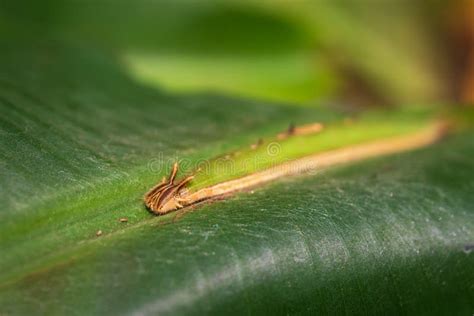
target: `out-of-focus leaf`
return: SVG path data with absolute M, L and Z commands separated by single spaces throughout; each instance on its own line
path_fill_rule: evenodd
M 149 84 L 173 91 L 211 91 L 278 101 L 306 103 L 332 96 L 337 86 L 338 79 L 324 56 L 319 55 L 310 49 L 310 40 L 302 29 L 292 23 L 265 11 L 216 2 L 184 3 L 172 1 L 114 1 L 113 5 L 108 1 L 81 2 L 48 0 L 40 5 L 33 5 L 29 10 L 12 2 L 2 11 L 0 5 L 0 16 L 4 21 L 3 29 L 15 29 L 14 34 L 43 37 L 45 32 L 50 36 L 63 38 L 115 50 L 126 61 L 133 76 Z M 5 36 L 12 36 L 6 32 Z
M 394 103 L 440 101 L 449 93 L 447 85 L 443 83 L 447 64 L 444 64 L 443 49 L 426 27 L 421 3 L 414 1 L 407 3 L 399 3 L 383 1 L 375 3 L 369 2 L 300 1 L 295 5 L 285 1 L 267 2 L 249 0 L 242 2 L 261 8 L 267 12 L 272 12 L 305 27 L 312 33 L 315 46 L 328 54 L 328 58 L 340 66 L 348 76 L 354 75 L 359 79 L 365 80 L 373 91 L 388 102 Z
M 242 95 L 258 99 L 286 102 L 292 101 L 296 104 L 303 104 L 320 99 L 331 97 L 338 84 L 335 73 L 323 60 L 319 60 L 314 54 L 260 55 L 241 56 L 227 55 L 210 56 L 194 55 L 175 55 L 147 54 L 131 53 L 124 57 L 126 63 L 131 74 L 143 83 L 177 92 L 219 91 L 223 93 L 235 95 Z
M 168 173 L 170 164 L 178 158 L 185 158 L 190 162 L 207 159 L 254 142 L 260 137 L 285 130 L 290 122 L 324 121 L 337 116 L 324 111 L 271 106 L 240 100 L 209 95 L 181 96 L 168 95 L 139 85 L 127 77 L 115 63 L 99 53 L 86 51 L 79 47 L 69 47 L 56 43 L 45 43 L 18 49 L 3 48 L 1 53 L 0 96 L 2 162 L 0 166 L 1 236 L 2 251 L 0 280 L 6 281 L 38 268 L 61 250 L 84 241 L 94 239 L 96 230 L 113 231 L 124 228 L 116 219 L 129 216 L 131 224 L 150 217 L 141 202 L 144 192 Z M 34 251 L 36 259 L 30 258 Z
M 362 93 L 375 94 L 377 102 L 398 105 L 408 102 L 440 101 L 448 95 L 451 84 L 447 82 L 445 47 L 426 27 L 423 6 L 420 1 L 405 3 L 383 1 L 379 3 L 318 1 L 300 1 L 296 3 L 285 1 L 263 1 L 243 0 L 222 2 L 213 0 L 196 2 L 180 1 L 98 1 L 88 2 L 48 0 L 26 6 L 16 1 L 5 1 L 3 15 L 0 8 L 0 34 L 11 36 L 23 34 L 41 37 L 44 33 L 113 49 L 130 61 L 135 75 L 152 84 L 162 83 L 164 87 L 178 91 L 204 91 L 211 90 L 314 105 L 314 100 L 340 97 L 352 84 Z

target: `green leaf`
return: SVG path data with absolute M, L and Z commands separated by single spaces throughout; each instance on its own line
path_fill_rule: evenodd
M 285 181 L 193 210 L 155 217 L 144 209 L 142 195 L 167 172 L 171 162 L 180 157 L 195 162 L 248 146 L 260 137 L 272 137 L 291 123 L 340 121 L 344 116 L 326 110 L 276 106 L 213 95 L 170 95 L 134 82 L 110 57 L 99 52 L 53 42 L 44 42 L 16 49 L 6 47 L 0 51 L 0 188 L 0 314 L 97 314 L 308 313 L 454 313 L 465 314 L 472 312 L 474 292 L 472 287 L 474 228 L 473 199 L 474 175 L 472 132 L 466 132 L 423 150 Z
M 314 53 L 300 54 L 302 53 L 240 56 L 230 55 L 214 55 L 210 56 L 174 54 L 126 53 L 123 59 L 131 74 L 139 80 L 150 85 L 163 88 L 176 92 L 218 91 L 222 93 L 237 95 L 243 95 L 257 99 L 284 102 L 298 102 L 302 104 L 332 95 L 337 85 L 335 73 L 322 58 L 317 58 Z
M 327 112 L 303 109 L 269 106 L 236 99 L 202 95 L 184 97 L 167 95 L 137 84 L 127 77 L 117 65 L 98 53 L 92 53 L 79 47 L 68 47 L 54 42 L 38 48 L 2 51 L 1 97 L 0 101 L 2 136 L 1 193 L 1 243 L 5 253 L 1 258 L 2 267 L 7 267 L 0 274 L 0 280 L 8 282 L 35 270 L 57 257 L 58 251 L 88 240 L 94 240 L 96 231 L 100 229 L 105 232 L 123 229 L 123 225 L 117 223 L 118 217 L 129 217 L 132 224 L 147 219 L 151 216 L 143 207 L 141 199 L 144 193 L 165 174 L 173 161 L 184 157 L 192 161 L 209 158 L 254 142 L 263 135 L 272 135 L 287 128 L 290 121 L 326 120 L 337 116 Z M 34 250 L 37 260 L 31 260 L 30 256 Z

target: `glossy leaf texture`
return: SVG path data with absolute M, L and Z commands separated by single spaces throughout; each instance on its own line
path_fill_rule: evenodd
M 1 97 L 2 155 L 1 199 L 2 247 L 5 251 L 1 258 L 2 265 L 10 268 L 4 269 L 0 279 L 10 279 L 17 269 L 22 271 L 30 264 L 36 265 L 30 258 L 31 251 L 35 251 L 37 260 L 79 240 L 95 237 L 94 231 L 111 225 L 117 230 L 116 217 L 129 216 L 132 222 L 151 217 L 143 208 L 141 202 L 144 192 L 168 173 L 171 163 L 178 159 L 187 158 L 189 162 L 196 162 L 254 142 L 260 137 L 286 129 L 290 121 L 326 120 L 337 116 L 327 112 L 270 105 L 209 95 L 179 96 L 168 95 L 135 83 L 124 74 L 118 65 L 99 52 L 91 52 L 79 47 L 50 42 L 12 49 L 7 44 L 2 51 Z
M 6 44 L 0 54 L 0 124 L 1 130 L 0 191 L 0 313 L 11 314 L 223 314 L 261 313 L 440 314 L 469 314 L 474 308 L 474 258 L 471 251 L 474 243 L 474 190 L 473 133 L 464 132 L 425 149 L 283 181 L 188 211 L 155 217 L 146 211 L 142 202 L 143 193 L 169 171 L 169 164 L 177 158 L 187 158 L 191 162 L 207 159 L 251 143 L 260 137 L 284 130 L 290 122 L 332 121 L 342 116 L 322 109 L 306 109 L 271 105 L 213 95 L 171 95 L 143 86 L 129 78 L 114 60 L 100 52 L 52 42 L 44 42 L 16 49 Z M 127 223 L 118 222 L 123 217 L 129 218 Z

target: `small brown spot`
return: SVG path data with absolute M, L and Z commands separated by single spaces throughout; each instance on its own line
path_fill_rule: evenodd
M 324 127 L 323 124 L 319 123 L 313 123 L 309 124 L 300 126 L 295 126 L 294 124 L 290 124 L 290 125 L 286 131 L 278 134 L 276 139 L 282 140 L 287 138 L 291 136 L 295 136 L 306 135 L 314 134 L 318 133 L 322 131 Z
M 258 141 L 250 146 L 252 150 L 253 149 L 254 150 L 261 146 L 264 142 L 262 138 L 258 139 Z
M 293 135 L 295 132 L 296 127 L 295 127 L 294 123 L 290 123 L 290 124 L 287 130 L 287 134 L 289 135 Z
M 279 140 L 283 140 L 287 138 L 288 137 L 288 133 L 286 131 L 281 133 L 280 132 L 277 136 L 278 141 Z
M 98 230 L 96 233 L 96 237 L 97 235 L 98 237 L 102 235 L 103 234 L 102 230 Z
M 121 218 L 120 217 L 119 222 L 124 223 L 128 222 L 128 218 Z
M 309 124 L 301 126 L 295 127 L 291 135 L 306 135 L 315 134 L 320 132 L 324 129 L 324 125 L 320 123 L 311 123 L 313 124 Z

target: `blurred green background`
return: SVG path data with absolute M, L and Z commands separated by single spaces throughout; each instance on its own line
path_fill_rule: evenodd
M 0 36 L 20 41 L 25 38 L 56 39 L 112 52 L 132 76 L 143 83 L 173 92 L 212 92 L 310 106 L 324 103 L 349 106 L 387 106 L 408 103 L 432 104 L 436 103 L 473 102 L 473 61 L 474 7 L 472 1 L 262 1 L 253 0 L 233 1 L 171 1 L 167 0 L 109 1 L 48 0 L 32 2 L 2 1 L 0 12 Z

